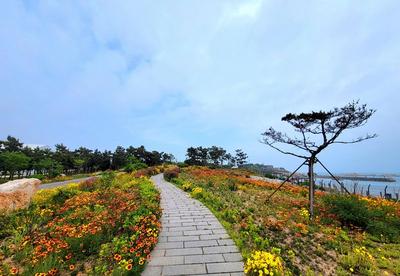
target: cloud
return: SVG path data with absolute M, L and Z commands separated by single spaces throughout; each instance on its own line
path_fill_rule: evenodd
M 366 160 L 363 146 L 338 148 L 327 155 L 337 170 L 385 169 L 396 170 L 396 160 L 392 153 L 400 150 L 393 137 L 397 135 L 398 102 L 400 55 L 398 30 L 400 9 L 396 1 L 309 2 L 266 1 L 252 0 L 248 1 L 168 1 L 164 2 L 90 1 L 80 2 L 12 1 L 3 3 L 0 13 L 0 60 L 1 109 L 5 111 L 7 124 L 0 125 L 0 132 L 18 135 L 27 143 L 53 144 L 62 141 L 75 146 L 82 144 L 94 147 L 111 148 L 117 145 L 144 144 L 161 150 L 172 151 L 182 160 L 187 145 L 216 144 L 231 148 L 244 148 L 255 161 L 290 167 L 297 162 L 272 152 L 257 142 L 260 133 L 270 125 L 288 130 L 279 120 L 286 112 L 298 112 L 331 108 L 359 98 L 379 110 L 364 131 L 377 131 L 381 137 L 370 144 L 372 153 L 392 156 L 382 163 L 343 161 L 341 157 L 345 154 Z

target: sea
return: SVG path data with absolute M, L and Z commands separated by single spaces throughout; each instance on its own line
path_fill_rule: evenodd
M 340 180 L 348 190 L 352 193 L 355 191 L 357 194 L 361 194 L 366 195 L 367 190 L 369 185 L 371 186 L 369 190 L 371 196 L 384 196 L 386 187 L 386 194 L 391 194 L 391 197 L 395 199 L 400 197 L 400 176 L 396 176 L 394 177 L 390 177 L 396 180 L 395 182 L 378 182 L 370 181 L 348 180 Z M 340 185 L 333 179 L 320 178 L 316 177 L 316 185 L 321 185 L 322 182 L 326 188 L 330 183 L 332 187 L 337 187 L 340 191 Z

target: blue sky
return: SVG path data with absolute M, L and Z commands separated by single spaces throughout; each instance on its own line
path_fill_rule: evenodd
M 249 154 L 250 160 L 293 169 L 301 160 L 277 153 L 258 142 L 261 133 L 270 125 L 285 131 L 289 129 L 280 119 L 285 113 L 327 109 L 358 99 L 378 110 L 366 127 L 349 133 L 349 137 L 368 132 L 380 134 L 378 138 L 361 144 L 332 146 L 320 158 L 335 172 L 399 172 L 400 62 L 400 1 L 265 1 L 259 0 L 237 1 L 30 1 L 6 0 L 1 2 L 0 17 L 0 102 L 1 116 L 0 133 L 2 138 L 9 134 L 21 138 L 25 143 L 53 145 L 62 142 L 72 148 L 82 145 L 92 148 L 113 149 L 118 145 L 144 145 L 149 148 L 171 152 L 182 161 L 187 147 L 219 145 L 231 150 L 242 148 Z

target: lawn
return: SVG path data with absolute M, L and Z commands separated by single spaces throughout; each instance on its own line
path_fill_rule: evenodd
M 35 196 L 29 208 L 0 216 L 0 275 L 139 275 L 143 269 L 152 249 L 157 242 L 160 225 L 159 219 L 161 214 L 159 193 L 147 177 L 136 177 L 130 174 L 121 174 L 107 173 L 97 179 L 91 179 L 79 184 L 74 183 L 63 187 L 50 190 L 41 190 Z
M 236 170 L 210 169 L 203 167 L 188 167 L 181 170 L 178 177 L 176 172 L 165 174 L 173 183 L 204 203 L 218 218 L 226 228 L 240 249 L 245 260 L 248 275 L 268 275 L 272 273 L 286 275 L 400 275 L 400 205 L 387 200 L 328 194 L 321 191 L 316 191 L 316 219 L 310 220 L 307 208 L 308 196 L 306 188 L 289 184 L 284 186 L 270 201 L 266 201 L 269 194 L 276 188 L 277 184 L 250 179 L 247 172 Z

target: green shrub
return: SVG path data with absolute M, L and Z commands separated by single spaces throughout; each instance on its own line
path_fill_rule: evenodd
M 97 185 L 98 181 L 95 177 L 92 177 L 80 183 L 79 186 L 80 190 L 85 191 L 90 191 L 90 192 L 95 190 Z
M 40 180 L 44 180 L 45 179 L 45 175 L 41 174 L 35 174 L 33 175 L 32 175 L 28 178 L 35 178 Z
M 164 176 L 165 180 L 170 181 L 174 178 L 177 178 L 179 175 L 180 170 L 179 167 L 171 167 L 173 168 L 166 169 L 164 172 Z
M 148 177 L 158 174 L 161 172 L 159 168 L 154 166 L 153 167 L 149 167 L 142 169 L 139 170 L 135 172 L 134 176 L 137 177 L 147 176 Z
M 356 247 L 347 255 L 343 256 L 340 260 L 341 265 L 345 270 L 351 274 L 368 275 L 376 275 L 376 270 L 375 261 L 373 257 L 367 250 L 365 247 Z
M 179 168 L 184 168 L 189 166 L 189 165 L 183 162 L 178 162 L 177 165 Z
M 359 200 L 358 197 L 352 195 L 348 196 L 334 194 L 324 197 L 324 201 L 327 205 L 330 212 L 336 215 L 343 224 L 357 226 L 366 229 L 371 215 L 366 201 Z
M 101 174 L 100 181 L 100 186 L 103 188 L 107 188 L 112 186 L 114 179 L 115 181 L 116 174 L 112 171 L 106 171 Z
M 139 161 L 138 162 L 130 163 L 125 166 L 124 169 L 125 172 L 131 173 L 131 172 L 146 168 L 148 167 L 147 165 Z
M 372 220 L 368 225 L 366 230 L 370 233 L 380 241 L 387 242 L 395 242 L 399 243 L 400 241 L 400 219 L 391 217 L 393 218 L 388 217 L 383 221 L 376 221 Z
M 239 215 L 239 211 L 235 209 L 226 209 L 222 214 L 222 218 L 226 221 L 230 223 L 234 223 L 234 222 L 238 221 Z
M 231 179 L 229 179 L 228 182 L 228 189 L 231 191 L 236 191 L 238 190 L 238 186 L 236 182 L 237 181 L 235 181 Z
M 349 195 L 331 194 L 324 197 L 323 200 L 327 207 L 329 212 L 335 215 L 343 225 L 360 227 L 381 241 L 390 242 L 400 242 L 400 218 L 392 215 L 394 213 L 394 209 L 390 206 L 378 206 L 370 207 L 367 201 L 360 198 L 354 195 Z
M 69 190 L 65 189 L 58 189 L 58 193 L 53 196 L 52 201 L 55 204 L 63 204 L 66 200 L 71 198 L 79 193 L 79 191 L 78 190 L 74 190 L 70 189 Z
M 14 227 L 13 219 L 11 214 L 7 214 L 2 212 L 0 212 L 0 239 L 2 239 L 9 236 L 13 233 Z

